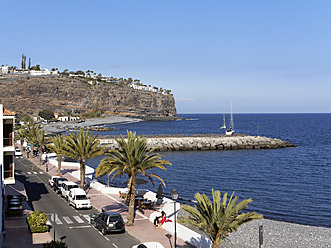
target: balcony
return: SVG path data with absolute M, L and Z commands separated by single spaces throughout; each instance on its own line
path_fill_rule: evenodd
M 3 127 L 3 147 L 14 146 L 14 139 L 13 124 L 11 123 L 9 124 L 4 124 Z
M 10 146 L 14 146 L 14 143 L 13 138 L 3 138 L 3 146 L 6 147 Z
M 14 156 L 12 155 L 4 155 L 3 175 L 4 183 L 5 184 L 11 184 L 15 183 L 14 172 Z

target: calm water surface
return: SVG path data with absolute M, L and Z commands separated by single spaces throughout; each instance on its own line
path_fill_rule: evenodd
M 211 188 L 225 192 L 234 193 L 242 199 L 251 197 L 253 201 L 249 206 L 249 210 L 263 214 L 266 218 L 311 225 L 331 227 L 331 154 L 331 114 L 234 114 L 235 132 L 256 135 L 257 126 L 259 126 L 259 136 L 276 137 L 300 146 L 293 148 L 270 150 L 203 151 L 171 152 L 161 153 L 172 163 L 167 172 L 155 171 L 165 180 L 167 187 L 163 190 L 169 195 L 174 186 L 179 192 L 181 198 L 192 200 L 196 192 L 205 193 L 211 198 Z M 136 131 L 138 135 L 147 134 L 207 134 L 224 132 L 218 128 L 223 124 L 222 115 L 210 114 L 186 114 L 181 116 L 189 119 L 187 120 L 162 122 L 142 122 L 110 126 L 118 128 L 114 131 L 106 132 L 100 132 L 99 135 L 108 134 L 112 135 L 125 134 L 127 130 Z M 124 187 L 124 182 L 128 179 L 123 177 L 112 181 L 113 185 Z M 89 165 L 95 168 L 102 157 L 87 161 Z M 150 184 L 139 186 L 141 188 L 146 188 L 156 191 L 159 183 L 157 180 L 155 187 Z

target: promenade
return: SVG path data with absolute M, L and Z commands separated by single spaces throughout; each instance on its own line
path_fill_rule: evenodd
M 5 224 L 7 232 L 7 236 L 4 240 L 4 247 L 42 247 L 41 244 L 48 241 L 53 240 L 49 233 L 34 235 L 32 237 L 26 225 L 25 218 L 25 214 L 31 211 L 30 207 L 26 203 L 23 207 L 25 208 L 24 215 L 18 218 L 5 218 Z M 137 207 L 135 216 L 134 225 L 126 227 L 127 232 L 136 238 L 141 242 L 147 242 L 156 241 L 160 243 L 165 247 L 174 248 L 174 235 L 163 229 L 155 229 L 153 223 L 149 221 L 150 214 L 154 213 L 156 209 L 148 210 L 143 210 Z M 120 199 L 118 194 L 111 194 L 103 193 L 91 187 L 87 189 L 87 194 L 94 208 L 101 212 L 102 210 L 119 212 L 126 221 L 128 207 L 122 199 Z M 77 171 L 77 168 L 73 167 L 64 167 L 61 171 L 64 177 L 70 181 L 79 182 L 76 178 L 71 175 L 72 172 Z M 48 163 L 48 172 L 49 176 L 56 176 L 58 167 Z M 31 158 L 28 159 L 45 172 L 46 172 L 46 164 L 39 166 L 39 160 L 37 157 Z M 186 247 L 193 247 L 177 237 L 177 247 L 183 248 Z
M 238 231 L 231 234 L 224 242 L 223 246 L 226 248 L 254 248 L 259 246 L 259 228 L 262 224 L 264 231 L 264 243 L 263 247 L 282 248 L 294 248 L 299 247 L 308 248 L 321 248 L 319 247 L 331 248 L 331 228 L 310 226 L 272 220 L 263 219 L 244 224 Z M 25 215 L 31 210 L 28 204 L 23 204 L 24 214 L 20 217 L 5 218 L 5 226 L 7 234 L 4 240 L 4 248 L 32 247 L 36 248 L 43 247 L 41 244 L 53 239 L 49 233 L 41 234 L 31 234 L 28 230 L 25 220 Z M 152 222 L 148 221 L 150 216 L 156 210 L 143 210 L 137 207 L 134 226 L 127 226 L 127 232 L 142 242 L 156 241 L 161 243 L 166 248 L 174 248 L 174 237 L 172 233 L 164 229 L 155 229 Z M 122 199 L 120 199 L 118 194 L 105 193 L 90 187 L 87 191 L 93 206 L 99 211 L 106 210 L 120 212 L 125 220 L 127 215 L 127 206 Z M 63 166 L 62 174 L 69 180 L 79 182 L 71 173 L 78 172 L 76 167 Z M 49 164 L 49 170 L 47 173 L 52 176 L 57 174 L 57 166 Z M 193 247 L 180 239 L 177 239 L 177 247 Z M 46 172 L 46 165 L 39 166 L 37 157 L 29 160 Z M 205 247 L 197 243 L 196 247 Z M 174 223 L 166 223 L 172 226 Z

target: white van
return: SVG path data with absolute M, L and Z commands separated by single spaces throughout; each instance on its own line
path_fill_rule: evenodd
M 68 195 L 68 199 L 69 205 L 71 205 L 76 209 L 86 209 L 92 208 L 90 200 L 88 199 L 84 190 L 80 188 L 71 188 Z
M 68 196 L 70 191 L 70 189 L 75 188 L 79 188 L 79 186 L 74 182 L 70 181 L 66 181 L 62 183 L 61 192 L 62 196 L 67 200 L 68 200 Z

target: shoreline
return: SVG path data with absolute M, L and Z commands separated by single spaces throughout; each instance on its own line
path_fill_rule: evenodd
M 127 123 L 145 121 L 142 119 L 129 117 L 109 116 L 110 117 L 98 118 L 91 118 L 87 119 L 83 122 L 60 122 L 43 125 L 44 130 L 48 133 L 46 134 L 51 136 L 65 132 L 69 130 L 76 130 L 82 128 L 105 125 L 110 124 L 120 124 Z
M 282 221 L 271 219 L 264 219 L 252 221 L 241 226 L 237 231 L 230 234 L 229 239 L 223 241 L 223 248 L 254 248 L 259 247 L 259 228 L 262 224 L 264 230 L 263 239 L 263 247 L 287 248 L 304 247 L 314 247 L 318 248 L 323 247 L 331 247 L 331 228 L 327 227 L 321 227 Z M 203 232 L 195 230 L 190 227 L 191 230 L 201 235 L 205 236 Z M 178 212 L 178 216 L 186 213 L 182 210 Z M 97 182 L 101 182 L 102 180 L 97 179 Z M 103 186 L 107 184 L 102 181 Z M 116 186 L 110 186 L 117 188 Z

